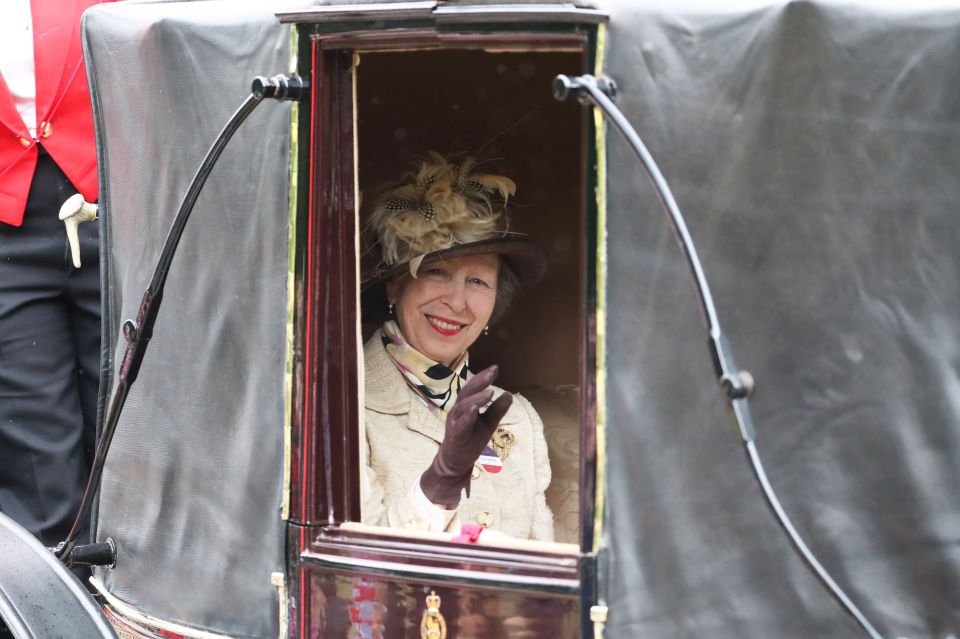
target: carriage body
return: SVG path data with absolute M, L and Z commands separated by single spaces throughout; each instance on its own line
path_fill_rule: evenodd
M 311 97 L 296 103 L 263 103 L 230 143 L 198 203 L 172 269 L 154 337 L 111 448 L 95 520 L 96 536 L 117 542 L 117 563 L 95 575 L 109 618 L 131 636 L 414 637 L 443 626 L 450 637 L 858 636 L 858 631 L 799 561 L 767 512 L 724 412 L 684 260 L 641 168 L 596 111 L 551 97 L 554 75 L 605 74 L 618 82 L 617 102 L 658 159 L 697 240 L 727 337 L 759 382 L 752 404 L 772 483 L 811 546 L 868 616 L 889 636 L 942 637 L 959 626 L 955 512 L 958 310 L 958 275 L 955 167 L 960 106 L 951 85 L 951 47 L 960 31 L 960 9 L 820 3 L 750 3 L 724 8 L 639 2 L 581 3 L 411 2 L 270 5 L 213 1 L 105 5 L 86 14 L 84 33 L 100 151 L 105 298 L 104 403 L 122 357 L 120 322 L 135 313 L 180 197 L 216 132 L 245 96 L 252 76 L 292 72 L 311 80 Z M 498 540 L 475 543 L 364 526 L 361 521 L 362 343 L 370 328 L 360 309 L 362 195 L 410 156 L 434 148 L 479 151 L 498 159 L 519 184 L 516 225 L 547 248 L 551 268 L 543 285 L 520 300 L 473 357 L 502 365 L 505 386 L 529 397 L 546 422 L 554 481 L 547 496 L 557 519 L 557 544 Z

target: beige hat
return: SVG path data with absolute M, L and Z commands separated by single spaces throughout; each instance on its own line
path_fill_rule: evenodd
M 519 234 L 509 232 L 506 204 L 517 188 L 512 180 L 504 176 L 474 172 L 478 163 L 470 157 L 455 165 L 437 152 L 430 152 L 396 183 L 389 186 L 376 200 L 367 219 L 365 233 L 374 253 L 379 255 L 379 263 L 362 276 L 362 290 L 366 291 L 378 284 L 408 272 L 415 278 L 422 264 L 466 255 L 493 253 L 501 255 L 517 277 L 521 287 L 530 287 L 542 278 L 546 267 L 545 253 L 538 246 Z

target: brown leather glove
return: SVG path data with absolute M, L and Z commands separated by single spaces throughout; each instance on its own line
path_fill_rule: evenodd
M 431 464 L 421 477 L 420 482 L 421 489 L 426 497 L 435 504 L 452 506 L 459 503 L 462 490 L 466 489 L 468 498 L 472 470 L 475 463 L 489 441 L 494 431 L 512 403 L 513 395 L 505 392 L 490 405 L 482 415 L 479 411 L 493 398 L 493 390 L 490 386 L 496 377 L 498 370 L 494 364 L 474 376 L 463 386 L 454 405 L 447 415 L 444 438 Z

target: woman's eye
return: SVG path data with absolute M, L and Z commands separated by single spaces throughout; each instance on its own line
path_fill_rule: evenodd
M 470 280 L 473 285 L 485 288 L 490 288 L 490 286 L 484 279 L 475 277 Z

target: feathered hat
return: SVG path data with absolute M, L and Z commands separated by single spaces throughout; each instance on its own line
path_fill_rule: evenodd
M 455 165 L 437 152 L 429 152 L 401 180 L 385 189 L 375 201 L 368 216 L 365 232 L 379 258 L 377 265 L 363 276 L 362 290 L 365 294 L 379 284 L 408 272 L 416 279 L 421 264 L 473 254 L 494 253 L 501 255 L 517 277 L 522 289 L 535 284 L 542 276 L 546 267 L 545 254 L 539 247 L 523 237 L 508 231 L 507 201 L 516 191 L 515 183 L 506 176 L 476 173 L 477 162 L 470 157 Z

